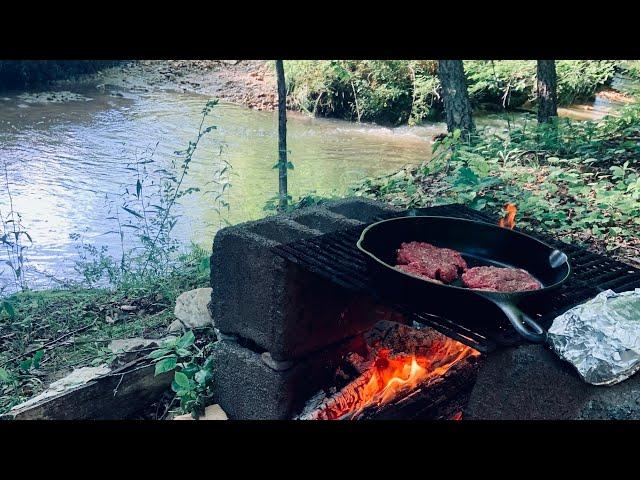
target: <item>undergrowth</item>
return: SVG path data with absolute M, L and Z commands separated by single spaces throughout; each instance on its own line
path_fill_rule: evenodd
M 203 138 L 217 127 L 205 125 L 206 119 L 218 101 L 212 100 L 205 105 L 197 134 L 185 150 L 176 152 L 177 156 L 168 168 L 156 164 L 153 148 L 127 166 L 132 173 L 132 185 L 126 186 L 122 194 L 112 199 L 111 210 L 112 233 L 119 236 L 122 249 L 118 255 L 112 255 L 108 248 L 86 243 L 80 235 L 74 235 L 79 253 L 76 268 L 79 280 L 67 282 L 69 288 L 31 291 L 22 276 L 25 246 L 19 242 L 25 237 L 30 241 L 10 203 L 8 214 L 0 216 L 0 236 L 7 254 L 14 294 L 0 296 L 0 416 L 15 405 L 41 392 L 48 384 L 77 367 L 111 363 L 116 356 L 107 347 L 112 340 L 134 337 L 159 338 L 165 336 L 167 327 L 175 318 L 173 312 L 176 299 L 184 291 L 209 286 L 209 253 L 194 244 L 185 250 L 173 233 L 180 216 L 175 210 L 181 199 L 199 190 L 183 186 L 191 162 Z M 222 214 L 229 209 L 228 198 L 230 165 L 223 160 L 212 176 L 211 206 Z M 133 236 L 133 247 L 125 248 L 129 234 Z M 8 181 L 5 189 L 10 192 Z
M 457 131 L 434 143 L 434 158 L 420 166 L 408 167 L 386 177 L 367 180 L 355 188 L 355 194 L 379 199 L 403 207 L 420 207 L 454 202 L 463 203 L 475 209 L 500 212 L 506 203 L 516 203 L 518 208 L 518 225 L 541 231 L 551 231 L 565 240 L 587 245 L 596 250 L 607 252 L 629 263 L 640 265 L 640 161 L 640 106 L 633 104 L 621 110 L 619 117 L 606 117 L 602 120 L 578 122 L 562 118 L 550 126 L 527 125 L 509 130 L 506 135 L 498 135 L 494 132 L 480 131 L 471 141 L 463 142 Z
M 372 121 L 383 124 L 397 125 L 405 123 L 414 124 L 439 117 L 443 108 L 437 71 L 437 60 L 298 60 L 285 62 L 290 106 L 316 115 L 359 121 Z M 494 109 L 514 108 L 535 100 L 536 61 L 501 61 L 476 60 L 464 62 L 471 103 L 475 106 Z M 556 61 L 558 78 L 558 99 L 560 106 L 591 99 L 597 91 L 612 80 L 619 61 L 575 61 Z

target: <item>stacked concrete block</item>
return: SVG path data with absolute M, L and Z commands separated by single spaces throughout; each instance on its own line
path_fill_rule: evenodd
M 223 339 L 216 347 L 216 400 L 232 418 L 290 418 L 302 400 L 321 387 L 326 375 L 318 374 L 316 363 L 320 361 L 327 366 L 333 365 L 344 352 L 343 345 L 351 345 L 352 339 L 373 326 L 379 318 L 370 299 L 358 296 L 285 260 L 271 250 L 275 246 L 374 221 L 384 216 L 398 213 L 396 209 L 369 200 L 355 198 L 328 202 L 320 206 L 302 209 L 290 214 L 275 216 L 222 229 L 215 236 L 211 261 L 212 298 L 209 306 L 217 328 L 224 336 L 240 338 L 239 343 Z

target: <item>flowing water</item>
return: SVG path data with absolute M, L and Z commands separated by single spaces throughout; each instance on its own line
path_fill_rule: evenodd
M 29 280 L 32 287 L 49 285 L 51 281 L 39 271 L 60 279 L 75 278 L 74 261 L 78 258 L 76 234 L 80 234 L 86 243 L 108 247 L 111 255 L 118 255 L 121 248 L 119 235 L 114 232 L 113 207 L 121 203 L 120 196 L 126 187 L 135 191 L 136 177 L 130 162 L 145 156 L 156 145 L 154 156 L 155 165 L 169 168 L 177 150 L 183 150 L 196 135 L 207 96 L 169 91 L 109 93 L 90 86 L 70 88 L 76 96 L 70 102 L 39 101 L 40 97 L 16 93 L 0 95 L 0 170 L 5 163 L 14 211 L 21 213 L 23 224 L 34 241 L 27 254 L 31 271 Z M 183 199 L 175 232 L 183 243 L 194 242 L 209 248 L 215 232 L 222 224 L 213 207 L 212 194 L 214 174 L 225 159 L 233 166 L 227 218 L 232 224 L 265 216 L 263 206 L 277 191 L 277 170 L 272 168 L 277 160 L 277 116 L 275 112 L 261 112 L 230 104 L 219 104 L 206 122 L 217 126 L 202 142 L 192 162 L 187 183 L 202 190 Z M 391 128 L 309 117 L 301 114 L 288 113 L 288 146 L 294 167 L 289 173 L 289 191 L 294 198 L 306 194 L 343 195 L 354 182 L 393 171 L 406 164 L 417 164 L 429 158 L 433 136 L 445 130 L 443 123 L 435 123 L 412 127 Z M 477 118 L 478 125 L 505 128 L 505 120 L 498 115 Z M 10 199 L 2 187 L 0 210 L 6 214 Z M 597 115 L 617 105 L 596 100 Z M 7 267 L 0 267 L 0 285 L 9 279 Z M 575 111 L 584 116 L 585 108 L 578 106 Z M 523 115 L 512 116 L 511 120 L 523 121 Z M 130 235 L 124 243 L 133 241 Z

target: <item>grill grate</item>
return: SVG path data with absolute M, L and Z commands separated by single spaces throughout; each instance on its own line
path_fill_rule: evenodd
M 591 298 L 607 288 L 619 292 L 640 287 L 640 270 L 625 264 L 576 246 L 565 243 L 547 235 L 535 234 L 537 238 L 564 252 L 569 256 L 573 271 L 570 279 L 558 289 L 548 294 L 543 303 L 532 298 L 524 300 L 520 305 L 521 309 L 548 329 L 554 318 L 570 308 Z M 356 247 L 356 243 L 366 224 L 274 247 L 274 252 L 288 260 L 345 288 L 377 298 L 377 293 L 370 280 L 364 256 Z M 446 335 L 486 353 L 498 347 L 521 343 L 522 339 L 505 319 L 501 318 L 489 325 L 474 325 L 469 323 L 467 318 L 418 311 L 410 305 L 394 304 L 394 308 L 416 322 L 428 325 Z M 459 204 L 453 204 L 421 209 L 416 213 L 422 215 L 448 216 L 495 223 L 497 219 Z M 383 220 L 394 215 L 374 219 Z

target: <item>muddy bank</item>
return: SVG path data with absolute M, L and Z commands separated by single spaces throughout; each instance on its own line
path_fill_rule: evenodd
M 74 83 L 96 84 L 99 89 L 110 91 L 115 89 L 136 92 L 146 92 L 158 90 L 199 93 L 217 97 L 222 101 L 244 105 L 257 110 L 274 110 L 277 105 L 277 93 L 274 69 L 271 61 L 259 60 L 139 60 L 125 63 L 79 79 L 57 82 L 58 87 Z

